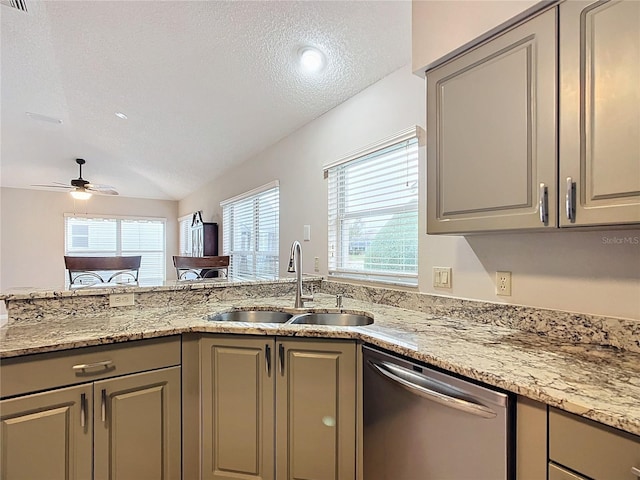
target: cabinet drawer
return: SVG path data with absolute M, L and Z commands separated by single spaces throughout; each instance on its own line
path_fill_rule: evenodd
M 548 468 L 548 479 L 551 480 L 587 480 L 587 479 L 556 465 L 552 463 L 549 463 Z
M 138 372 L 178 365 L 181 361 L 181 345 L 179 336 L 168 337 L 123 343 L 32 355 L 4 360 L 0 369 L 0 397 L 7 397 L 81 383 Z
M 608 480 L 612 479 L 629 480 L 636 480 L 636 476 L 632 472 L 632 467 L 640 468 L 640 437 L 635 436 L 555 409 L 550 409 L 549 416 L 549 459 L 595 480 Z

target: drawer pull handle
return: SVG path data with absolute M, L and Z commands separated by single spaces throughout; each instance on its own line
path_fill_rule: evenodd
M 86 424 L 86 394 L 82 393 L 84 394 L 81 394 L 80 405 L 80 424 L 83 429 L 85 428 Z
M 102 389 L 101 396 L 101 420 L 104 424 L 106 421 L 106 389 Z
M 113 361 L 109 360 L 104 360 L 106 361 L 101 361 L 93 363 L 83 364 L 78 364 L 71 367 L 78 374 L 83 373 L 87 373 L 86 370 L 99 368 L 107 370 L 115 367 L 112 366 Z
M 632 467 L 631 469 L 631 473 L 640 479 L 640 468 L 636 467 Z

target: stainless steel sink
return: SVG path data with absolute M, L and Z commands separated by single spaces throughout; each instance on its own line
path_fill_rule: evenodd
M 374 323 L 374 319 L 368 316 L 348 313 L 306 313 L 295 317 L 291 322 L 291 324 L 306 324 L 332 326 L 362 326 L 369 325 Z
M 213 321 L 249 322 L 252 323 L 285 323 L 291 319 L 293 315 L 285 312 L 262 310 L 251 310 L 249 311 L 234 311 L 217 314 L 209 317 L 208 320 Z

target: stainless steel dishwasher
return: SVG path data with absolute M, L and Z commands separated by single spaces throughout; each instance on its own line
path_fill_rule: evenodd
M 364 347 L 364 480 L 502 480 L 514 478 L 511 457 L 513 441 L 513 424 L 510 412 L 513 400 L 509 396 L 369 347 Z

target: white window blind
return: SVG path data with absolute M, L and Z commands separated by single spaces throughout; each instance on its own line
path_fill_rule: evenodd
M 155 284 L 165 280 L 165 219 L 149 219 L 141 218 L 76 216 L 69 214 L 65 214 L 65 255 L 76 256 L 142 256 L 139 274 L 139 284 Z
M 387 142 L 379 149 L 369 149 L 361 156 L 355 156 L 327 167 L 328 189 L 328 251 L 330 275 L 372 281 L 413 285 L 417 285 L 418 235 L 418 139 L 415 134 L 396 143 Z
M 230 256 L 229 276 L 235 279 L 263 279 L 270 280 L 278 277 L 279 251 L 279 184 L 275 182 L 247 193 L 222 202 L 223 216 L 223 254 Z
M 191 223 L 193 218 L 193 214 L 188 214 L 178 219 L 179 225 L 179 251 L 181 256 L 191 256 L 192 252 L 192 236 Z

